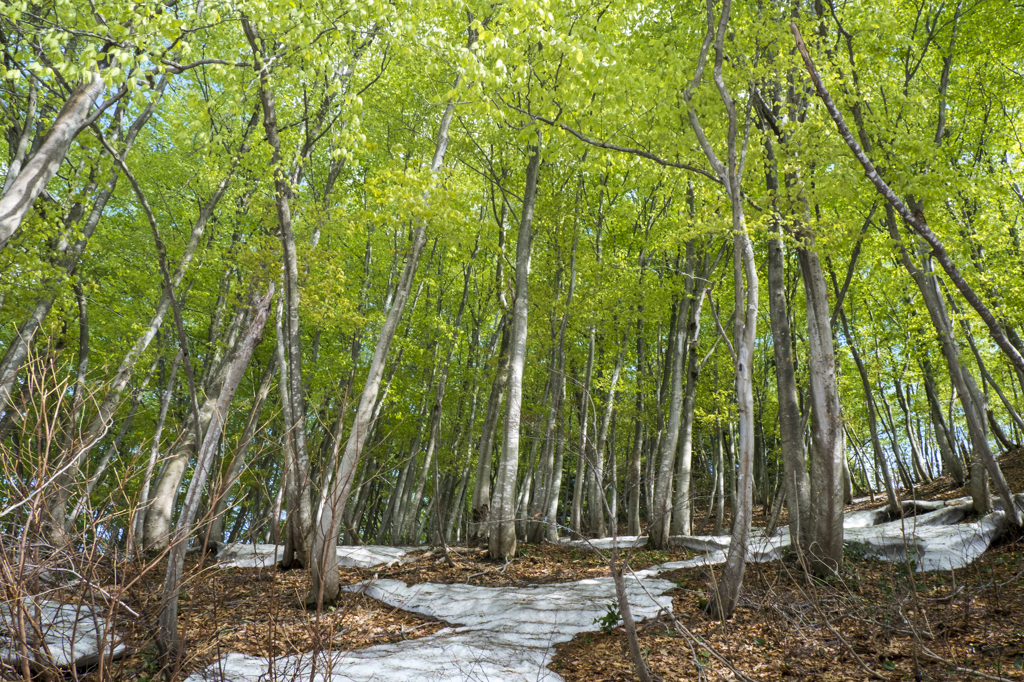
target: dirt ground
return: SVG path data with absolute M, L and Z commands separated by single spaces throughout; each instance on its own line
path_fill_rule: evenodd
M 850 547 L 840 574 L 825 581 L 810 579 L 795 563 L 749 564 L 736 616 L 725 624 L 705 618 L 702 608 L 715 577 L 709 569 L 685 569 L 660 576 L 675 581 L 674 614 L 639 624 L 641 649 L 653 672 L 663 680 L 722 679 L 866 680 L 1024 679 L 1024 539 L 1008 538 L 970 566 L 957 571 L 914 573 L 912 566 L 869 560 Z M 192 558 L 188 566 L 191 577 L 180 603 L 180 627 L 189 653 L 176 670 L 179 677 L 210 664 L 227 651 L 271 657 L 322 649 L 345 651 L 432 634 L 445 625 L 386 605 L 364 596 L 346 593 L 334 609 L 318 615 L 302 608 L 308 579 L 303 571 L 249 568 L 224 568 Z M 393 578 L 409 583 L 459 583 L 495 587 L 556 583 L 609 575 L 607 560 L 593 549 L 552 545 L 524 545 L 512 562 L 491 562 L 480 548 L 453 547 L 413 553 L 406 563 L 372 569 L 341 568 L 343 585 L 374 578 Z M 163 575 L 157 570 L 140 576 L 127 572 L 119 577 L 122 597 L 140 616 L 121 622 L 121 634 L 132 653 L 106 672 L 116 680 L 148 680 L 159 672 L 153 635 Z M 570 681 L 636 680 L 621 626 L 583 635 L 559 647 L 551 668 Z M 637 569 L 694 556 L 687 550 L 654 551 L 643 549 L 628 554 L 629 567 Z M 947 499 L 967 494 L 944 479 L 916 489 L 916 499 Z M 1002 463 L 1013 490 L 1024 490 L 1024 452 L 1017 452 Z M 855 506 L 878 506 L 880 499 Z M 762 509 L 754 518 L 767 518 Z
M 818 681 L 1024 679 L 1024 537 L 1004 537 L 978 560 L 959 571 L 914 572 L 912 566 L 868 559 L 849 546 L 840 575 L 824 581 L 811 579 L 793 562 L 747 565 L 740 605 L 733 619 L 723 623 L 705 618 L 702 609 L 719 570 L 686 569 L 659 576 L 676 582 L 672 615 L 639 624 L 640 647 L 652 672 L 663 680 L 742 679 L 738 673 L 760 680 L 794 679 Z M 636 680 L 622 627 L 610 631 L 584 634 L 561 646 L 551 668 L 570 681 Z M 949 499 L 970 495 L 967 487 L 958 487 L 950 479 L 938 479 L 911 492 L 903 491 L 904 499 Z M 1024 491 L 1024 450 L 1003 457 L 999 463 L 1013 491 Z M 878 507 L 885 498 L 876 499 L 849 506 L 847 510 Z
M 995 677 L 1024 680 L 1024 544 L 1019 538 L 988 551 L 981 559 L 959 571 L 914 573 L 911 566 L 866 559 L 850 551 L 839 576 L 823 581 L 808 578 L 793 562 L 748 565 L 739 609 L 731 620 L 720 624 L 702 614 L 712 577 L 708 569 L 688 569 L 661 575 L 677 584 L 672 594 L 674 618 L 664 617 L 640 624 L 640 645 L 653 672 L 664 680 L 735 679 L 729 665 L 757 680 L 785 679 L 830 681 L 876 679 L 899 680 L 962 680 L 975 671 Z M 636 680 L 622 627 L 610 631 L 582 635 L 560 647 L 551 667 L 568 680 Z

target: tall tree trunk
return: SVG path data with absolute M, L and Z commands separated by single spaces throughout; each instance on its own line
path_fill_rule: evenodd
M 276 356 L 271 356 L 256 391 L 247 421 L 232 458 L 222 480 L 211 486 L 212 496 L 212 513 L 205 537 L 218 544 L 223 541 L 226 513 L 231 490 L 240 477 L 247 460 L 249 450 L 259 427 L 259 420 L 276 371 Z
M 596 537 L 604 537 L 607 533 L 607 523 L 611 522 L 614 528 L 615 518 L 607 519 L 605 506 L 606 502 L 604 475 L 604 464 L 609 430 L 612 418 L 617 385 L 625 358 L 624 351 L 620 348 L 609 384 L 609 389 L 604 412 L 598 434 L 593 470 L 593 483 L 590 495 L 590 531 Z M 612 487 L 616 484 L 612 477 Z
M 491 486 L 494 439 L 508 380 L 509 347 L 511 340 L 511 332 L 507 323 L 507 319 L 503 314 L 496 334 L 500 337 L 500 347 L 496 355 L 495 375 L 493 380 L 479 440 L 478 457 L 472 501 L 471 521 L 469 531 L 469 542 L 483 543 L 488 540 L 488 532 L 490 517 Z
M 768 272 L 769 306 L 776 373 L 781 449 L 784 471 L 787 504 L 789 511 L 789 533 L 793 548 L 805 548 L 810 545 L 812 534 L 810 495 L 810 485 L 804 449 L 803 422 L 798 398 L 793 351 L 785 286 L 783 245 L 780 239 L 771 239 L 768 245 Z
M 691 471 L 694 412 L 698 379 L 703 363 L 697 352 L 706 284 L 724 254 L 724 249 L 718 251 L 718 255 L 712 260 L 705 248 L 702 252 L 702 265 L 699 272 L 692 272 L 687 275 L 686 291 L 690 300 L 686 334 L 686 341 L 688 345 L 686 365 L 686 384 L 684 389 L 676 466 L 672 522 L 671 526 L 674 534 L 689 535 L 692 531 Z
M 589 400 L 590 396 L 595 346 L 595 334 L 592 328 L 589 335 L 588 355 L 579 405 L 580 430 L 578 444 L 576 461 L 577 465 L 574 483 L 573 497 L 570 512 L 570 529 L 573 534 L 578 535 L 582 532 L 582 525 L 584 486 L 586 480 L 588 465 L 587 453 Z
M 516 253 L 515 298 L 512 317 L 512 337 L 510 342 L 508 382 L 503 446 L 491 506 L 491 519 L 489 529 L 489 555 L 493 558 L 509 558 L 515 556 L 517 541 L 514 515 L 515 489 L 518 469 L 523 376 L 525 367 L 528 309 L 528 288 L 533 216 L 535 208 L 542 139 L 539 132 L 537 146 L 533 148 L 526 172 L 526 180 Z
M 739 460 L 737 473 L 736 502 L 733 512 L 733 527 L 725 564 L 713 600 L 709 603 L 717 616 L 724 619 L 732 616 L 738 603 L 745 567 L 746 550 L 752 517 L 753 460 L 754 454 L 754 414 L 752 374 L 758 304 L 758 275 L 752 247 L 746 230 L 739 184 L 734 181 L 732 201 L 733 211 L 735 294 L 737 315 L 734 325 L 733 344 L 735 351 L 736 383 L 739 435 Z
M 389 350 L 411 290 L 421 255 L 426 242 L 426 221 L 420 221 L 413 230 L 409 253 L 376 346 L 343 455 L 339 461 L 313 534 L 313 548 L 310 559 L 311 588 L 306 601 L 320 610 L 326 604 L 334 604 L 340 593 L 336 546 L 340 521 L 344 513 L 359 460 L 371 427 L 371 422 Z M 430 169 L 435 176 L 440 171 L 449 139 L 449 128 L 456 104 L 450 99 L 441 120 L 433 158 Z
M 170 403 L 173 397 L 177 374 L 182 358 L 182 351 L 179 350 L 173 361 L 162 399 L 150 450 L 150 455 L 145 469 L 137 507 L 134 511 L 134 533 L 135 551 L 143 551 L 144 525 L 149 506 L 150 492 L 152 481 L 160 450 L 160 440 L 165 423 Z
M 686 332 L 689 299 L 685 295 L 677 302 L 676 319 L 666 353 L 666 363 L 671 365 L 671 394 L 667 424 L 661 440 L 653 504 L 649 526 L 649 545 L 655 549 L 667 549 L 670 534 L 672 515 L 672 490 L 675 460 L 681 423 L 683 400 L 683 384 Z M 692 273 L 693 263 L 693 240 L 687 244 L 686 271 Z
M 285 453 L 288 458 L 289 486 L 286 495 L 287 518 L 285 532 L 285 544 L 280 563 L 283 568 L 308 565 L 310 538 L 313 522 L 312 516 L 309 456 L 306 437 L 304 388 L 302 378 L 302 353 L 299 314 L 298 266 L 291 210 L 292 185 L 297 179 L 297 171 L 290 174 L 285 170 L 278 126 L 275 92 L 270 83 L 271 71 L 264 54 L 261 40 L 247 18 L 243 15 L 242 26 L 250 45 L 259 79 L 259 93 L 266 139 L 271 149 L 270 167 L 274 177 L 275 203 L 277 221 L 282 250 L 284 284 L 279 312 L 280 326 L 279 334 L 283 335 L 283 357 L 279 357 L 284 424 Z
M 843 532 L 845 437 L 838 391 L 827 288 L 818 255 L 814 250 L 814 235 L 807 233 L 797 254 L 803 277 L 807 311 L 808 339 L 809 348 L 808 365 L 810 381 L 812 454 L 810 476 L 812 508 L 812 539 L 807 548 L 811 558 L 811 568 L 820 575 L 833 574 L 843 562 Z

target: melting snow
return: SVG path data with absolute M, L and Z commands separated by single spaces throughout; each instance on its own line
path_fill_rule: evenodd
M 44 666 L 53 666 L 64 668 L 93 665 L 99 661 L 101 650 L 108 658 L 117 658 L 125 654 L 125 645 L 120 642 L 111 642 L 106 639 L 106 611 L 102 609 L 95 610 L 89 605 L 61 604 L 57 602 L 27 598 L 24 602 L 26 623 L 31 619 L 38 624 L 46 646 L 30 645 L 30 651 L 42 653 L 37 661 Z M 3 602 L 0 606 L 0 661 L 12 666 L 18 665 L 20 660 L 20 645 L 16 637 L 18 614 L 12 612 L 12 604 Z M 28 636 L 32 641 L 36 636 L 34 631 L 29 631 Z
M 219 561 L 226 567 L 262 567 L 275 566 L 283 552 L 282 546 L 271 544 L 235 544 L 222 549 L 218 554 Z M 411 547 L 402 548 L 368 545 L 370 546 L 337 546 L 339 565 L 346 567 L 368 568 L 401 560 L 408 552 L 420 549 Z
M 562 678 L 546 668 L 554 654 L 554 645 L 572 639 L 576 634 L 597 629 L 594 620 L 605 615 L 615 599 L 612 578 L 597 578 L 570 583 L 523 588 L 491 588 L 463 585 L 425 584 L 410 586 L 396 580 L 383 580 L 352 587 L 386 603 L 458 625 L 417 640 L 373 647 L 349 653 L 331 652 L 284 657 L 273 660 L 230 654 L 214 665 L 188 679 L 192 682 L 207 680 L 241 681 L 275 679 L 404 681 L 409 680 L 459 680 L 556 681 Z M 630 577 L 625 581 L 634 618 L 641 619 L 655 616 L 661 609 L 671 609 L 671 597 L 663 596 L 675 584 L 654 578 L 641 580 Z
M 396 580 L 382 580 L 349 587 L 388 604 L 445 621 L 453 625 L 425 638 L 350 652 L 325 652 L 270 659 L 231 654 L 187 681 L 261 682 L 265 680 L 306 680 L 310 682 L 440 680 L 554 681 L 563 679 L 546 668 L 554 653 L 554 645 L 569 640 L 578 633 L 597 630 L 594 620 L 606 614 L 615 597 L 611 577 L 523 588 L 427 584 L 409 586 Z M 847 513 L 844 523 L 846 541 L 860 543 L 866 554 L 893 561 L 914 560 L 918 570 L 960 568 L 977 558 L 1008 523 L 1000 510 L 972 523 L 958 523 L 970 512 L 970 502 L 961 499 L 947 502 L 907 502 L 917 515 L 893 522 L 885 509 Z M 664 595 L 674 584 L 656 577 L 660 572 L 724 562 L 730 539 L 726 536 L 673 537 L 673 543 L 702 553 L 692 560 L 665 563 L 627 577 L 628 598 L 637 621 L 671 608 L 671 598 Z M 750 561 L 770 561 L 781 557 L 789 546 L 788 529 L 780 528 L 773 536 L 752 536 L 748 546 Z M 340 559 L 385 562 L 399 560 L 408 550 L 381 547 L 367 548 L 338 547 Z M 602 549 L 645 546 L 646 536 L 563 542 Z M 236 566 L 252 557 L 264 557 L 262 566 L 272 560 L 273 545 L 269 550 L 243 548 L 229 558 Z M 1024 505 L 1024 496 L 1017 495 L 1018 504 Z

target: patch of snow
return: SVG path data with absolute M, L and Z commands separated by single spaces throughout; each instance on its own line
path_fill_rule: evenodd
M 885 507 L 875 509 L 854 511 L 845 514 L 843 522 L 844 529 L 862 528 L 871 527 L 884 522 L 889 519 L 889 512 Z
M 597 578 L 562 584 L 522 588 L 427 584 L 409 586 L 397 580 L 380 580 L 350 587 L 390 605 L 457 624 L 421 639 L 394 644 L 380 645 L 353 652 L 325 652 L 270 659 L 231 654 L 207 669 L 190 677 L 188 682 L 220 681 L 237 682 L 277 679 L 300 679 L 314 682 L 435 680 L 480 681 L 485 680 L 554 682 L 562 678 L 546 668 L 554 654 L 554 645 L 571 639 L 578 633 L 596 630 L 595 619 L 603 617 L 616 602 L 612 578 Z M 655 616 L 661 609 L 671 609 L 671 598 L 663 594 L 675 586 L 666 580 L 625 578 L 633 616 L 638 620 Z
M 33 600 L 27 597 L 25 607 L 26 627 L 31 628 L 33 620 L 44 638 L 41 646 L 30 641 L 29 650 L 33 661 L 41 665 L 63 668 L 94 665 L 99 662 L 101 654 L 113 660 L 124 655 L 126 648 L 122 641 L 110 642 L 106 636 L 106 611 L 92 608 L 88 605 L 63 604 L 47 600 Z M 12 666 L 19 666 L 21 661 L 20 644 L 16 636 L 18 615 L 11 603 L 2 603 L 0 607 L 0 661 Z M 29 630 L 28 636 L 32 641 L 36 636 L 34 630 Z
M 426 584 L 411 586 L 396 580 L 379 580 L 349 587 L 388 604 L 445 621 L 453 626 L 421 639 L 373 647 L 353 652 L 328 651 L 271 659 L 231 654 L 187 681 L 262 682 L 266 680 L 301 680 L 311 682 L 437 680 L 557 681 L 563 679 L 546 667 L 553 657 L 555 644 L 571 640 L 578 633 L 597 630 L 595 622 L 616 605 L 612 578 L 597 578 L 568 583 L 521 588 Z M 969 499 L 933 503 L 909 502 L 917 515 L 890 522 L 885 508 L 846 514 L 844 539 L 862 544 L 868 555 L 893 561 L 914 560 L 918 571 L 959 568 L 978 558 L 1007 524 L 1005 514 L 998 510 L 973 523 L 959 523 L 970 510 Z M 724 563 L 729 543 L 729 536 L 672 537 L 672 543 L 702 553 L 695 558 L 658 565 L 635 573 L 626 579 L 631 608 L 637 621 L 671 609 L 671 598 L 664 595 L 674 584 L 656 577 L 666 571 Z M 788 530 L 783 526 L 771 537 L 752 536 L 747 547 L 749 561 L 772 561 L 782 556 L 789 546 Z M 624 536 L 562 543 L 569 545 L 602 549 L 636 547 L 646 545 L 646 537 Z M 371 548 L 382 556 L 402 557 L 405 549 Z M 350 549 L 372 549 L 339 547 L 339 554 Z M 1024 504 L 1024 496 L 1017 495 L 1018 504 Z
M 565 538 L 560 538 L 560 544 L 575 547 L 603 549 L 601 550 L 611 549 L 616 546 L 623 549 L 627 549 L 643 547 L 647 544 L 647 536 L 619 536 L 613 537 L 589 539 L 572 540 Z
M 862 543 L 867 555 L 894 562 L 901 562 L 909 559 L 915 561 L 917 571 L 960 569 L 979 557 L 1005 528 L 1008 522 L 1003 511 L 994 512 L 973 523 L 957 523 L 951 519 L 959 512 L 961 519 L 966 514 L 962 505 L 932 512 L 918 517 L 886 523 L 872 528 L 848 529 L 843 536 L 846 541 Z
M 218 560 L 226 567 L 274 567 L 283 553 L 283 546 L 271 544 L 236 544 L 225 547 L 218 554 Z M 369 545 L 365 546 L 337 546 L 339 566 L 347 567 L 368 568 L 401 560 L 407 553 L 420 549 L 410 547 L 402 548 Z

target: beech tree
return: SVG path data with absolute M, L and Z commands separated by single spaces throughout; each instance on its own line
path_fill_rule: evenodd
M 0 511 L 39 490 L 43 517 L 16 506 L 3 521 L 66 550 L 85 532 L 128 552 L 170 551 L 162 634 L 169 655 L 178 650 L 173 600 L 187 543 L 273 542 L 282 567 L 309 570 L 305 604 L 321 609 L 339 597 L 336 545 L 343 543 L 485 543 L 494 559 L 512 558 L 523 542 L 644 533 L 660 549 L 682 534 L 732 533 L 729 556 L 709 612 L 727 618 L 737 606 L 754 503 L 777 515 L 787 505 L 790 537 L 818 574 L 832 573 L 843 560 L 842 509 L 849 496 L 883 490 L 893 514 L 915 487 L 941 474 L 971 486 L 979 513 L 997 504 L 1015 515 L 998 456 L 1024 443 L 1019 223 L 1024 209 L 1024 170 L 1016 119 L 1024 84 L 987 55 L 1022 62 L 1021 7 L 999 0 L 976 7 L 898 1 L 884 15 L 853 6 L 707 3 L 699 16 L 680 4 L 397 3 L 377 6 L 253 0 L 229 9 L 207 3 L 4 5 L 0 225 L 0 456 L 7 458 L 12 483 L 0 488 Z M 111 504 L 129 508 L 110 522 L 91 524 Z

